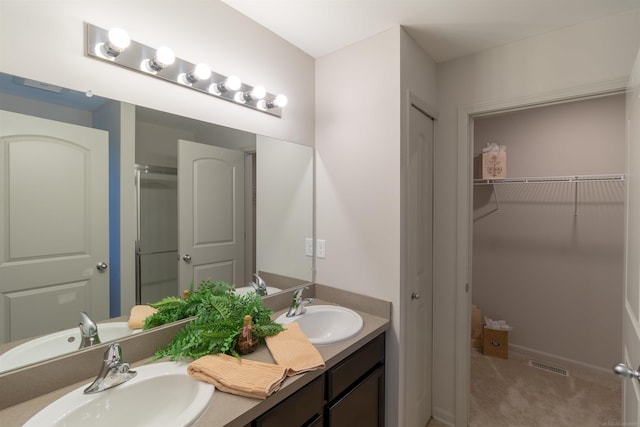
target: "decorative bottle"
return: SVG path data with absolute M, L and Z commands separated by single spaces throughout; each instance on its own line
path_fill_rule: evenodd
M 239 354 L 244 355 L 255 351 L 258 345 L 258 339 L 253 338 L 253 330 L 255 330 L 255 326 L 252 325 L 252 317 L 249 315 L 244 315 L 244 323 L 240 334 L 237 341 L 236 348 Z

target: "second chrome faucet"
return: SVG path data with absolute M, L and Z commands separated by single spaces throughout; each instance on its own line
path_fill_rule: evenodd
M 305 313 L 306 309 L 305 308 L 306 305 L 315 303 L 313 298 L 302 298 L 303 291 L 309 288 L 305 287 L 297 289 L 293 292 L 293 296 L 291 304 L 289 309 L 285 317 L 291 317 L 298 316 Z

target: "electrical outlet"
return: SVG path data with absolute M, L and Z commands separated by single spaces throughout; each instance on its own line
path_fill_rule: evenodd
M 313 239 L 311 238 L 305 238 L 305 255 L 308 256 L 313 256 Z
M 324 240 L 317 240 L 316 252 L 316 256 L 319 258 L 326 258 L 326 241 Z

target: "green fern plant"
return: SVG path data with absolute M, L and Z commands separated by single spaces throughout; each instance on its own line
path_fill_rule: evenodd
M 193 284 L 188 298 L 168 297 L 150 305 L 159 311 L 146 319 L 144 329 L 148 329 L 153 327 L 191 317 L 196 317 L 181 329 L 167 346 L 156 351 L 154 360 L 166 357 L 176 360 L 187 358 L 195 359 L 208 354 L 224 353 L 240 357 L 236 350 L 237 339 L 241 332 L 245 315 L 251 315 L 254 327 L 253 336 L 263 341 L 265 337 L 275 335 L 284 330 L 282 326 L 271 320 L 272 310 L 264 307 L 261 296 L 253 292 L 242 295 L 236 294 L 231 286 L 224 282 L 202 281 L 197 290 L 193 290 Z

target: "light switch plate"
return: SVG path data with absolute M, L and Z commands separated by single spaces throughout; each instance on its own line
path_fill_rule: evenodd
M 317 245 L 316 250 L 317 248 L 316 254 L 318 258 L 326 258 L 326 241 L 324 240 L 319 240 L 321 239 L 317 240 Z
M 313 256 L 313 239 L 311 238 L 305 238 L 305 255 L 308 256 Z

